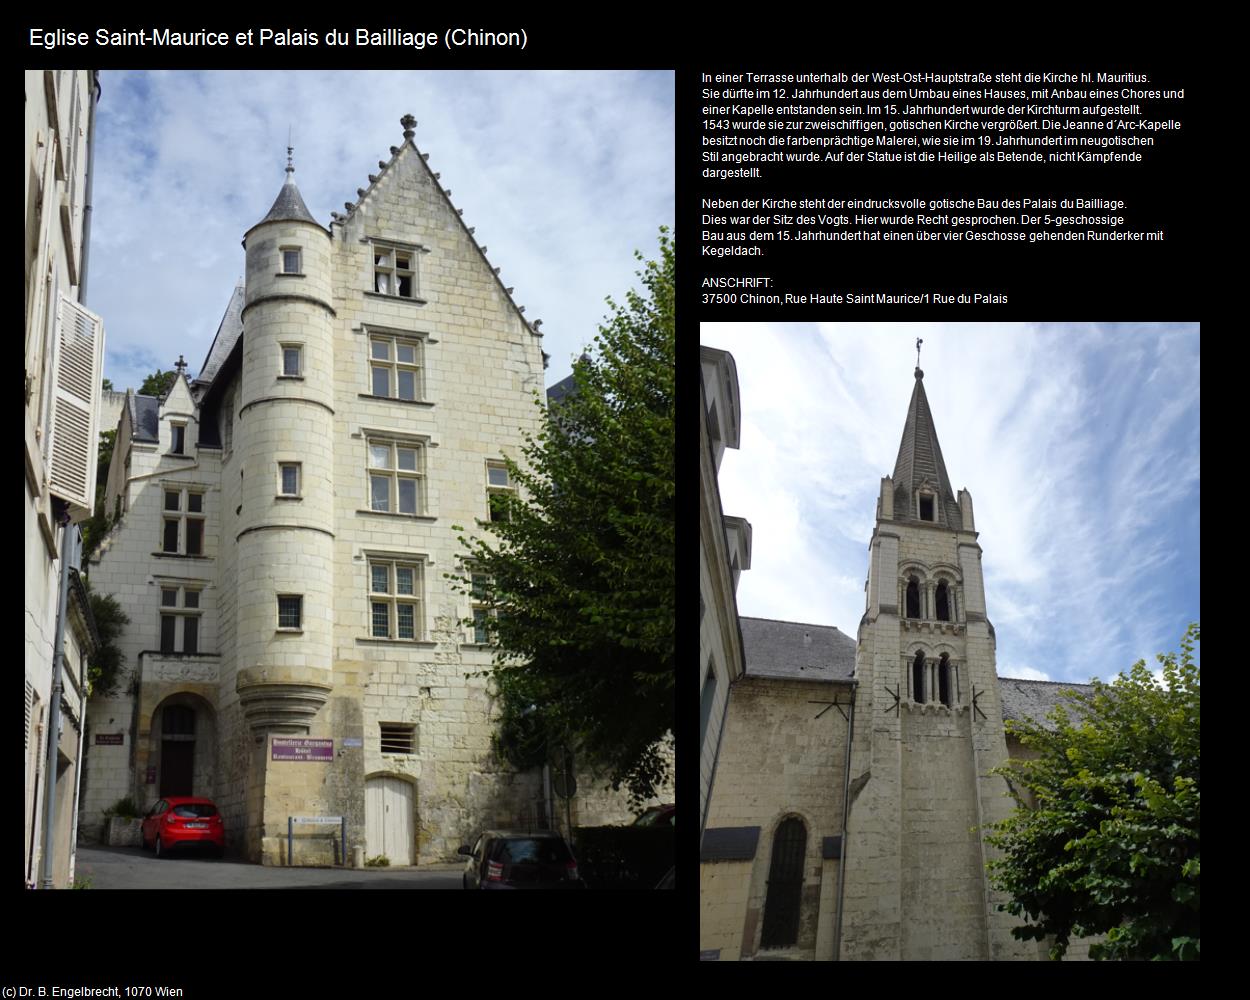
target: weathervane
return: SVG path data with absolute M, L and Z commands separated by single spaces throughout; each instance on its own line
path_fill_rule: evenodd
M 917 338 L 916 342 L 917 354 L 917 360 L 916 367 L 919 368 L 920 355 L 921 345 L 923 342 L 922 338 Z
M 288 128 L 288 147 L 287 145 L 288 163 L 286 169 L 287 174 L 293 173 L 294 169 L 293 164 L 293 146 L 291 145 L 292 137 L 291 125 Z

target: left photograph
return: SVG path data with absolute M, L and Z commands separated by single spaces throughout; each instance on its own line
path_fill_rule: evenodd
M 26 72 L 25 361 L 26 366 L 25 883 L 32 888 L 252 887 L 373 881 L 399 888 L 602 889 L 671 887 L 674 860 L 673 73 Z

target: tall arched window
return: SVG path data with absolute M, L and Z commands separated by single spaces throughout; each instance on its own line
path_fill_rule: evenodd
M 912 664 L 912 690 L 913 700 L 918 703 L 925 703 L 925 661 L 923 651 L 917 651 Z
M 950 612 L 950 598 L 948 585 L 945 580 L 939 582 L 935 595 L 935 615 L 937 620 L 944 621 L 952 621 L 952 616 Z
M 920 618 L 920 590 L 918 581 L 915 577 L 911 577 L 908 582 L 906 590 L 906 617 L 912 619 L 916 619 Z
M 784 820 L 778 827 L 774 837 L 760 948 L 779 948 L 797 944 L 804 859 L 806 847 L 806 830 L 803 821 L 795 816 Z
M 949 707 L 952 703 L 951 698 L 951 667 L 948 654 L 944 653 L 940 657 L 938 668 L 939 698 L 942 704 Z

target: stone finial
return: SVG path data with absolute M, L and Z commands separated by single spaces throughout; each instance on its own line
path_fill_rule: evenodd
M 400 147 L 391 146 L 389 149 L 392 155 L 393 156 L 398 154 Z
M 375 184 L 378 178 L 378 175 L 373 174 L 369 174 L 368 177 L 370 184 Z
M 410 140 L 416 135 L 414 131 L 417 121 L 412 114 L 407 114 L 401 118 L 400 122 L 404 129 L 403 135 L 406 140 Z
M 386 166 L 386 161 L 379 160 L 378 163 L 378 167 L 383 170 Z
M 354 208 L 354 203 L 349 202 L 345 202 L 344 205 L 345 209 L 350 213 Z
M 544 321 L 541 319 L 537 319 L 532 322 L 532 326 L 535 330 L 539 329 L 542 325 Z
M 363 197 L 366 192 L 366 188 L 358 188 L 357 191 L 358 197 Z

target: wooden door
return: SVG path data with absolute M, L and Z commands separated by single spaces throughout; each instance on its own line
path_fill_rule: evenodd
M 413 859 L 414 788 L 410 783 L 398 778 L 384 776 L 370 779 L 366 782 L 366 851 L 368 858 L 384 854 L 392 865 L 412 865 Z

